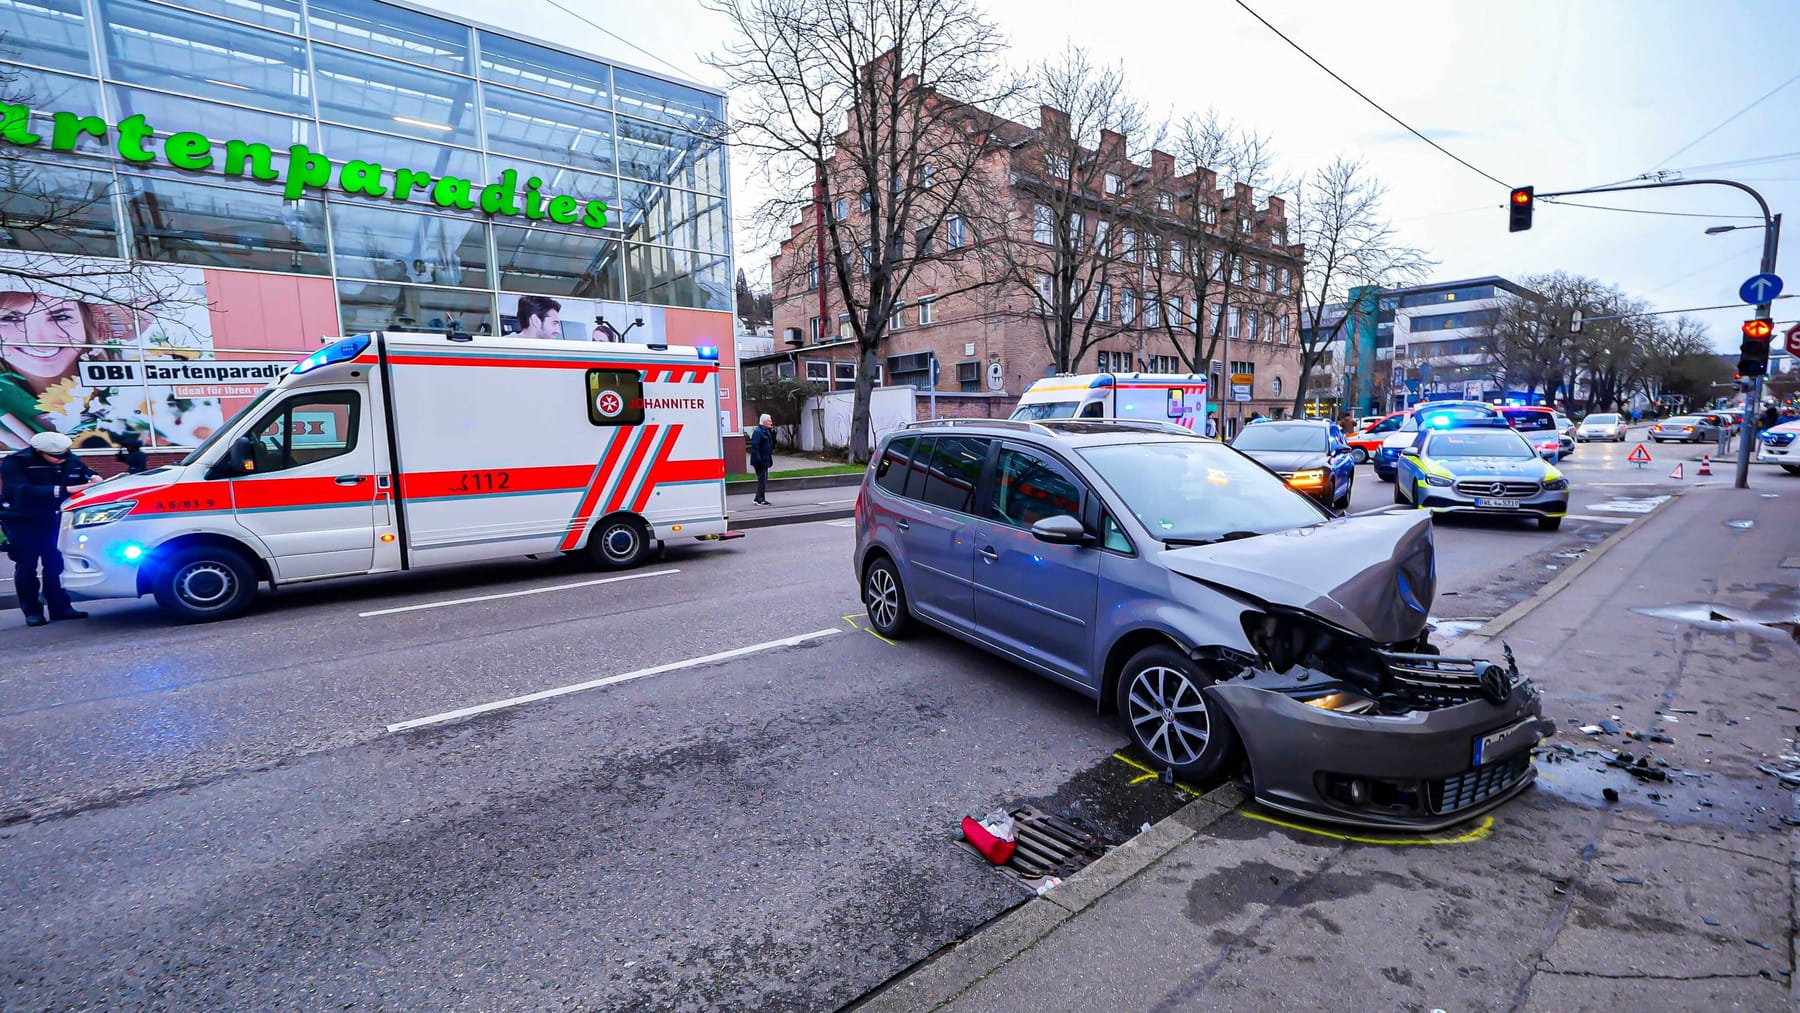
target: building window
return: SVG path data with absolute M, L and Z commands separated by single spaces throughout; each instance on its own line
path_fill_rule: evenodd
M 856 378 L 857 364 L 853 361 L 836 361 L 832 365 L 834 380 L 840 384 L 854 384 Z
M 872 272 L 874 268 L 873 255 L 873 244 L 864 244 L 861 248 L 861 255 L 863 267 L 865 272 Z
M 1036 291 L 1039 302 L 1038 311 L 1043 314 L 1048 314 L 1054 311 L 1055 307 L 1053 280 L 1050 274 L 1041 272 L 1037 274 L 1036 284 Z
M 1239 337 L 1241 312 L 1238 307 L 1232 306 L 1226 315 L 1226 337 L 1231 340 L 1235 340 Z
M 1100 284 L 1097 290 L 1096 319 L 1103 322 L 1110 322 L 1112 318 L 1112 293 L 1111 286 L 1107 284 Z
M 1121 323 L 1127 326 L 1135 326 L 1138 313 L 1136 292 L 1130 289 L 1125 289 L 1121 291 L 1120 306 L 1120 317 Z
M 1101 220 L 1096 222 L 1095 241 L 1095 248 L 1102 256 L 1110 254 L 1110 237 L 1111 225 L 1109 221 Z
M 1057 179 L 1066 180 L 1069 175 L 1069 159 L 1062 155 L 1047 155 L 1044 160 L 1046 174 Z
M 820 265 L 815 262 L 809 265 L 808 272 L 808 282 L 807 286 L 808 290 L 817 290 L 820 283 Z
M 1184 265 L 1185 249 L 1184 244 L 1178 240 L 1171 241 L 1169 254 L 1170 268 L 1176 271 L 1181 271 Z
M 1284 226 L 1275 226 L 1272 231 L 1272 242 L 1274 245 L 1283 246 L 1287 244 L 1287 232 Z
M 1261 326 L 1263 314 L 1255 309 L 1251 309 L 1247 311 L 1248 323 L 1248 333 L 1247 337 L 1249 341 L 1256 341 L 1261 339 Z
M 903 329 L 905 321 L 904 307 L 904 303 L 897 301 L 889 318 L 888 331 L 898 331 Z
M 1109 195 L 1115 195 L 1119 194 L 1121 186 L 1121 179 L 1119 175 L 1114 173 L 1105 173 L 1103 181 L 1104 192 Z
M 952 215 L 946 219 L 946 245 L 948 249 L 960 249 L 966 244 L 966 227 L 962 216 Z
M 1078 251 L 1082 249 L 1085 236 L 1083 227 L 1084 223 L 1083 216 L 1078 212 L 1071 212 L 1068 216 L 1069 245 L 1071 249 Z
M 931 231 L 929 227 L 921 227 L 915 231 L 915 242 L 916 256 L 920 258 L 928 257 L 932 254 Z
M 1146 265 L 1153 270 L 1160 270 L 1162 265 L 1161 260 L 1161 242 L 1159 238 L 1153 235 L 1147 235 L 1144 246 Z
M 1242 287 L 1244 280 L 1244 264 L 1241 259 L 1234 257 L 1231 263 L 1230 280 L 1230 284 L 1235 287 Z
M 1278 287 L 1280 294 L 1284 295 L 1291 294 L 1291 281 L 1289 269 L 1285 267 L 1281 267 L 1278 272 Z
M 919 168 L 918 176 L 920 188 L 928 190 L 932 188 L 935 180 L 934 167 L 932 163 L 927 162 L 922 164 Z
M 1173 211 L 1173 200 L 1170 194 L 1165 193 L 1159 194 L 1158 206 L 1161 211 L 1166 213 Z
M 1273 377 L 1270 383 L 1272 397 L 1280 398 L 1282 391 L 1282 381 L 1280 377 Z
M 1154 328 L 1161 325 L 1159 304 L 1151 294 L 1146 293 L 1144 303 L 1144 318 L 1143 327 Z
M 806 382 L 824 385 L 828 383 L 831 363 L 823 361 L 809 361 L 804 362 Z
M 1203 223 L 1210 226 L 1216 225 L 1218 220 L 1218 211 L 1217 207 L 1206 203 L 1200 203 L 1200 217 Z
M 1131 354 L 1127 352 L 1113 352 L 1104 350 L 1097 353 L 1097 359 L 1098 371 L 1103 373 L 1120 372 L 1129 372 L 1132 368 Z
M 933 323 L 933 315 L 934 297 L 922 297 L 917 301 L 918 323 L 921 327 Z
M 1248 216 L 1238 216 L 1238 233 L 1247 235 L 1251 233 L 1253 228 L 1253 220 Z
M 1166 309 L 1166 317 L 1168 325 L 1172 328 L 1180 329 L 1184 327 L 1185 321 L 1183 314 L 1183 301 L 1179 296 L 1168 298 Z
M 1135 263 L 1137 259 L 1137 234 L 1135 230 L 1127 228 L 1121 231 L 1121 252 L 1126 261 Z
M 1156 355 L 1149 358 L 1149 371 L 1153 373 L 1170 374 L 1182 372 L 1178 358 L 1172 355 Z
M 777 372 L 780 377 L 785 378 L 793 378 L 795 375 L 795 367 L 793 363 L 784 361 L 777 364 Z
M 1054 218 L 1052 209 L 1048 205 L 1039 204 L 1034 207 L 1033 230 L 1033 237 L 1036 242 L 1047 244 L 1054 242 Z
M 1282 344 L 1288 344 L 1290 340 L 1290 317 L 1285 314 L 1278 316 L 1277 323 L 1277 340 Z
M 838 314 L 838 336 L 842 339 L 849 339 L 854 337 L 854 332 L 851 323 L 851 315 L 847 312 Z
M 824 334 L 822 326 L 822 318 L 815 316 L 810 319 L 810 329 L 813 344 L 819 343 L 823 341 Z
M 865 214 L 870 213 L 872 206 L 872 193 L 868 190 L 863 190 L 860 194 L 860 203 L 861 211 Z
M 834 213 L 836 221 L 841 222 L 846 221 L 848 217 L 848 198 L 839 198 L 835 203 L 835 209 Z

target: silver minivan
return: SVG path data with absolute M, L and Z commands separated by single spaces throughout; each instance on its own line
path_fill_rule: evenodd
M 1159 767 L 1193 780 L 1245 765 L 1257 800 L 1274 808 L 1355 825 L 1445 827 L 1499 804 L 1532 781 L 1531 748 L 1554 727 L 1542 718 L 1538 692 L 1512 663 L 1444 657 L 1430 644 L 1426 620 L 1436 582 L 1431 520 L 1426 513 L 1334 518 L 1255 461 L 1226 445 L 1163 424 L 1116 420 L 1035 422 L 951 420 L 911 425 L 884 437 L 863 481 L 856 508 L 856 575 L 871 625 L 892 639 L 920 624 L 944 631 L 1092 697 L 1119 718 L 1134 747 Z

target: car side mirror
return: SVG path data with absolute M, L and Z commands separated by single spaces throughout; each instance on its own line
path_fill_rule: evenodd
M 1079 519 L 1069 515 L 1058 515 L 1042 519 L 1033 524 L 1031 532 L 1036 539 L 1051 544 L 1084 545 L 1090 544 L 1093 540 Z
M 241 436 L 233 442 L 226 456 L 219 461 L 210 469 L 208 478 L 229 478 L 253 473 L 255 469 L 255 444 L 250 436 Z
M 1411 446 L 1404 448 L 1401 452 L 1402 456 L 1413 457 L 1415 458 L 1420 456 L 1420 450 L 1416 447 Z

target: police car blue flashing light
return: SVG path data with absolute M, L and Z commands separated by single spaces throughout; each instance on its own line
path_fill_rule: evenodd
M 367 349 L 371 341 L 371 336 L 365 334 L 342 340 L 312 353 L 295 366 L 292 371 L 292 375 L 299 375 L 327 365 L 354 359 Z

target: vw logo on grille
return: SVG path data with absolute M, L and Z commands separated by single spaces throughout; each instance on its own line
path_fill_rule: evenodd
M 1486 665 L 1478 675 L 1479 688 L 1484 698 L 1497 705 L 1504 704 L 1510 695 L 1512 687 L 1510 675 L 1506 669 L 1491 663 Z

